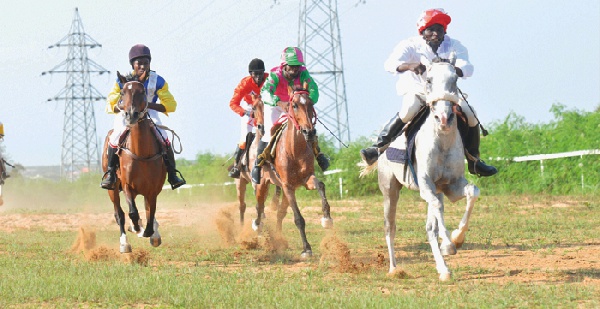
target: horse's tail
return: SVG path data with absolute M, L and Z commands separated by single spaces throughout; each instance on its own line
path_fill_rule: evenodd
M 377 161 L 371 165 L 366 164 L 363 160 L 362 162 L 359 163 L 359 166 L 361 166 L 359 177 L 360 178 L 362 178 L 376 171 L 378 166 L 378 162 Z

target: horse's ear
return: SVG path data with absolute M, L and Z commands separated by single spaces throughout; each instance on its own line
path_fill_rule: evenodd
M 303 89 L 307 91 L 308 91 L 308 83 L 306 80 L 303 84 Z
M 125 77 L 121 75 L 119 71 L 117 71 L 117 76 L 119 80 L 122 84 L 125 84 L 127 81 Z
M 291 97 L 293 93 L 293 89 L 291 85 L 288 84 L 288 95 Z

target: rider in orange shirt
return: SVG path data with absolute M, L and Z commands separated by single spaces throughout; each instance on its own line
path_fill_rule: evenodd
M 229 104 L 230 108 L 241 117 L 241 125 L 240 140 L 234 153 L 235 159 L 233 167 L 229 172 L 229 176 L 233 178 L 240 178 L 240 172 L 238 168 L 239 162 L 246 146 L 246 137 L 248 133 L 252 132 L 252 128 L 255 126 L 255 122 L 252 113 L 253 96 L 256 96 L 260 94 L 260 90 L 263 85 L 268 73 L 265 73 L 265 68 L 264 63 L 261 59 L 255 58 L 249 64 L 249 71 L 250 75 L 243 78 L 235 89 L 234 94 Z M 243 98 L 245 102 L 241 102 Z

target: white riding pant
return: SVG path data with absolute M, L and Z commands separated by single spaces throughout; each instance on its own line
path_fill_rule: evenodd
M 260 140 L 264 142 L 269 142 L 271 138 L 271 129 L 277 121 L 285 112 L 281 107 L 277 106 L 272 106 L 265 104 L 264 107 L 264 122 L 265 134 Z
M 113 148 L 118 148 L 119 141 L 122 135 L 126 130 L 127 126 L 126 125 L 124 112 L 120 112 L 120 113 L 116 115 L 113 124 L 113 131 L 109 138 L 109 146 Z M 157 126 L 156 128 L 160 133 L 168 146 L 169 143 L 167 134 L 164 129 L 158 127 L 158 125 L 161 125 L 162 123 L 159 117 L 159 113 L 155 110 L 148 109 L 148 114 L 152 120 Z
M 240 140 L 238 145 L 245 143 L 247 134 L 253 131 L 253 127 L 254 127 L 252 124 L 255 120 L 251 117 L 245 115 L 241 117 L 240 129 L 241 127 L 240 134 Z
M 426 102 L 424 93 L 407 93 L 403 95 L 402 105 L 399 114 L 399 116 L 404 123 L 411 121 L 420 109 L 422 105 Z M 458 103 L 461 108 L 463 113 L 467 119 L 468 123 L 470 127 L 476 127 L 479 123 L 475 117 L 476 115 L 474 109 L 470 106 L 461 98 Z

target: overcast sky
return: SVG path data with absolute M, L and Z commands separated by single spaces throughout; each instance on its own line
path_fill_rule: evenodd
M 178 103 L 177 111 L 162 121 L 176 131 L 182 140 L 184 151 L 179 157 L 194 159 L 199 152 L 232 153 L 239 134 L 239 117 L 227 107 L 234 88 L 242 77 L 246 76 L 248 62 L 255 57 L 263 58 L 268 68 L 277 65 L 280 51 L 285 47 L 298 45 L 299 0 L 280 0 L 275 6 L 271 0 L 113 1 L 22 0 L 13 1 L 0 0 L 0 75 L 3 97 L 0 118 L 6 133 L 4 145 L 11 161 L 26 165 L 60 165 L 63 123 L 64 101 L 47 102 L 65 86 L 65 74 L 40 76 L 66 59 L 68 48 L 48 48 L 68 34 L 77 6 L 86 33 L 104 46 L 87 51 L 89 58 L 112 72 L 110 76 L 92 76 L 93 86 L 106 96 L 114 82 L 116 71 L 129 72 L 128 51 L 132 45 L 143 42 L 152 50 L 152 68 L 166 79 Z M 458 82 L 484 124 L 502 120 L 512 111 L 533 124 L 552 120 L 550 106 L 558 102 L 572 109 L 591 111 L 600 105 L 600 0 L 554 1 L 451 1 L 339 0 L 338 5 L 351 139 L 373 135 L 400 107 L 401 98 L 395 94 L 396 77 L 384 71 L 383 63 L 400 40 L 417 34 L 416 21 L 422 10 L 433 7 L 442 7 L 453 17 L 447 33 L 467 46 L 475 71 L 472 78 Z M 104 113 L 105 102 L 97 102 L 95 111 L 98 139 L 102 140 L 112 125 L 113 116 Z M 329 134 L 319 125 L 320 136 Z

